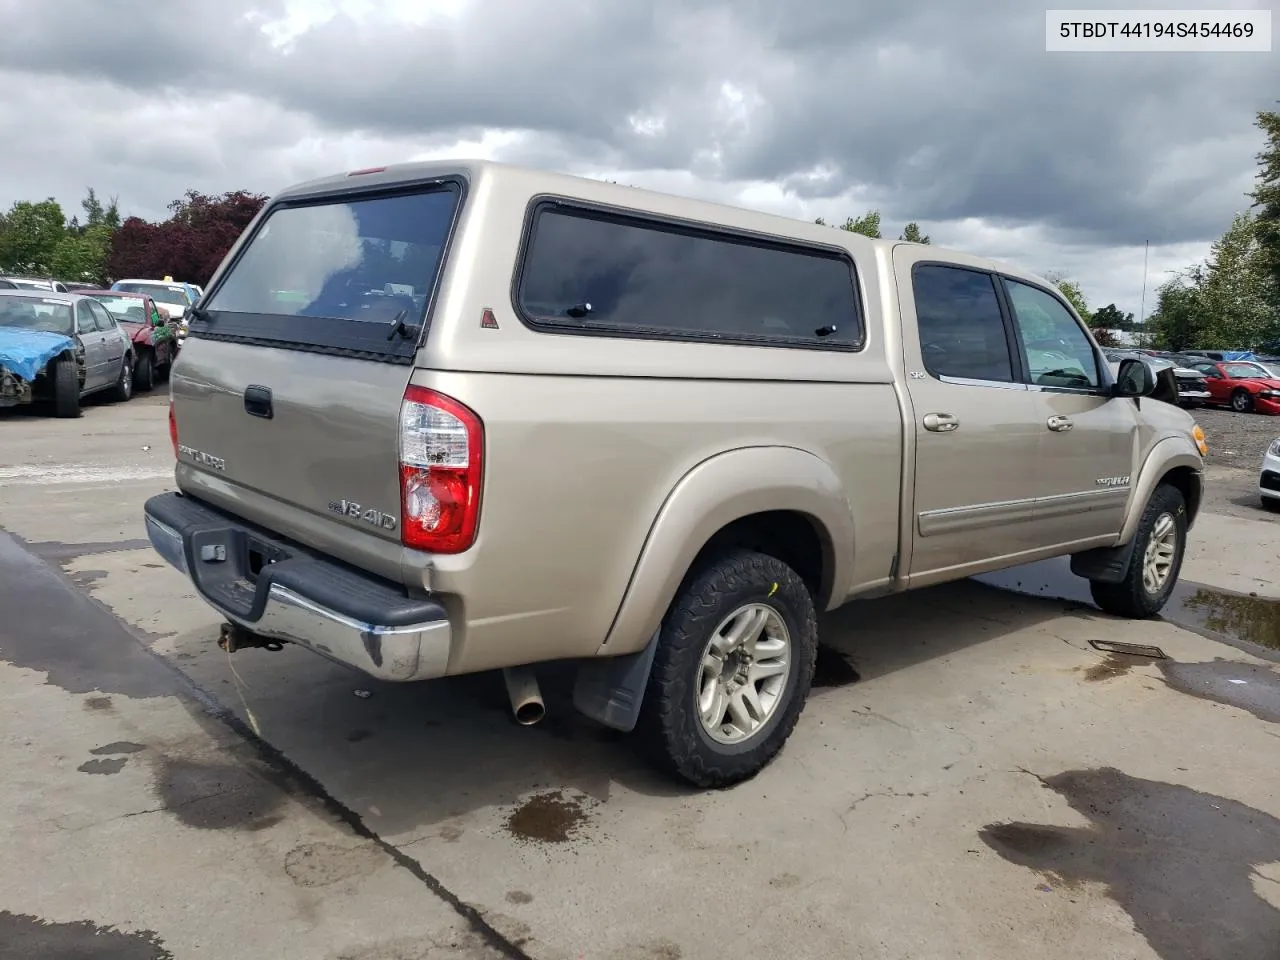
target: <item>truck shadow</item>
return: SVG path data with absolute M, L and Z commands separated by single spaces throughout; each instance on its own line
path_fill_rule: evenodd
M 177 638 L 177 664 L 230 709 L 247 714 L 263 739 L 315 778 L 333 797 L 359 815 L 373 831 L 394 844 L 434 838 L 450 841 L 481 817 L 492 830 L 494 809 L 508 826 L 517 823 L 530 802 L 569 822 L 589 809 L 608 803 L 616 791 L 677 800 L 697 794 L 652 769 L 626 735 L 600 727 L 572 709 L 572 670 L 552 664 L 538 670 L 548 714 L 537 726 L 521 727 L 512 720 L 500 673 L 489 673 L 412 685 L 380 683 L 301 650 L 249 651 L 235 655 L 235 672 L 206 629 Z M 809 707 L 791 742 L 805 739 L 815 715 L 851 696 L 888 675 L 1018 631 L 1032 629 L 1078 608 L 1062 601 L 1020 596 L 971 582 L 960 582 L 889 598 L 855 603 L 823 618 L 824 659 Z M 762 791 L 771 775 L 767 773 L 736 789 Z

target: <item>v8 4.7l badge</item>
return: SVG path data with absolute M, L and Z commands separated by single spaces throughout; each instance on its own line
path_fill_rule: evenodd
M 358 502 L 343 499 L 330 501 L 327 509 L 337 514 L 353 519 L 357 519 L 383 529 L 392 530 L 397 526 L 398 518 L 394 515 L 370 508 L 366 509 Z

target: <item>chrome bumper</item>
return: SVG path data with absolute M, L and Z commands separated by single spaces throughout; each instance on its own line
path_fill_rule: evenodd
M 226 607 L 201 587 L 200 577 L 191 575 L 187 540 L 190 536 L 147 513 L 144 519 L 148 538 L 159 555 L 189 578 L 202 598 L 226 619 L 259 636 L 300 645 L 337 662 L 345 664 L 381 680 L 403 682 L 438 678 L 446 674 L 451 644 L 451 624 L 443 616 L 422 622 L 390 626 L 358 619 L 338 611 L 301 590 L 276 583 L 269 583 L 260 616 L 251 618 Z M 359 577 L 342 567 L 343 576 Z

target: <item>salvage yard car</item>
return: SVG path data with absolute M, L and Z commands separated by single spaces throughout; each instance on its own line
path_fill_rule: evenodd
M 336 176 L 289 188 L 267 204 L 228 254 L 191 317 L 190 336 L 170 379 L 176 488 L 145 503 L 150 542 L 226 620 L 219 643 L 227 650 L 292 642 L 389 682 L 503 669 L 517 720 L 537 721 L 543 710 L 534 664 L 566 660 L 576 668 L 575 708 L 605 725 L 631 732 L 661 767 L 698 786 L 723 787 L 759 772 L 790 737 L 812 685 L 819 614 L 847 603 L 1065 554 L 1106 612 L 1140 618 L 1161 610 L 1175 584 L 1202 495 L 1204 436 L 1186 411 L 1150 399 L 1156 376 L 1143 360 L 1125 360 L 1114 376 L 1084 325 L 1050 282 L 1008 266 L 932 246 L 876 240 L 810 223 L 583 179 L 480 162 L 409 164 Z
M 1211 398 L 1205 374 L 1195 369 L 1182 366 L 1174 360 L 1147 353 L 1146 362 L 1156 371 L 1170 367 L 1175 379 L 1178 405 L 1188 409 L 1193 409 L 1209 402 Z M 1104 350 L 1104 354 L 1113 372 L 1118 371 L 1120 363 L 1129 358 L 1143 359 L 1143 354 L 1135 351 L 1111 350 Z
M 178 353 L 178 341 L 174 327 L 170 323 L 170 315 L 147 294 L 105 290 L 88 290 L 82 292 L 98 301 L 113 315 L 132 340 L 134 355 L 134 383 L 137 390 L 151 391 L 157 382 L 167 378 L 172 364 Z
M 21 289 L 0 291 L 0 407 L 28 404 L 40 400 L 52 401 L 57 417 L 72 418 L 80 416 L 81 400 L 88 395 L 109 390 L 113 400 L 127 401 L 133 393 L 133 348 L 130 338 L 105 308 L 92 298 L 79 295 Z
M 1269 445 L 1264 455 L 1259 480 L 1259 493 L 1263 507 L 1274 512 L 1280 512 L 1280 438 L 1276 438 Z
M 1194 363 L 1194 368 L 1205 374 L 1213 403 L 1229 405 L 1234 411 L 1242 413 L 1253 412 L 1273 415 L 1280 414 L 1280 381 L 1270 369 L 1259 363 L 1250 361 L 1206 361 Z

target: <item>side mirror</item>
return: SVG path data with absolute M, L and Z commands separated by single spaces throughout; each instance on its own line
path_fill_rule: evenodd
M 1156 387 L 1156 378 L 1151 368 L 1145 361 L 1133 358 L 1127 358 L 1121 361 L 1113 389 L 1113 396 L 1126 397 L 1140 397 L 1152 395 Z

